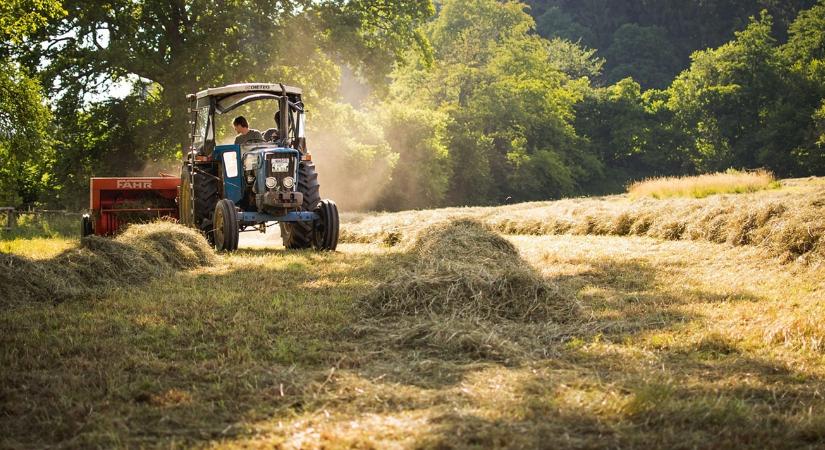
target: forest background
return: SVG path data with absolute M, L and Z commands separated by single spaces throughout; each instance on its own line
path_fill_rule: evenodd
M 156 175 L 159 169 L 176 174 L 189 131 L 186 94 L 210 87 L 246 81 L 276 82 L 303 87 L 309 111 L 308 143 L 318 164 L 324 196 L 333 197 L 346 209 L 394 210 L 452 205 L 481 205 L 619 192 L 631 181 L 649 177 L 766 168 L 780 177 L 825 176 L 825 0 L 537 0 L 531 1 L 455 0 L 392 2 L 377 0 L 240 0 L 215 2 L 202 0 L 13 0 L 0 3 L 0 205 L 57 207 L 78 210 L 88 205 L 88 178 L 94 176 Z

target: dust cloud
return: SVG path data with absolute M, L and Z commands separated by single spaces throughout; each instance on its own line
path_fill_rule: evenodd
M 145 161 L 139 169 L 128 171 L 122 176 L 131 177 L 154 177 L 171 176 L 176 177 L 180 176 L 180 169 L 181 163 L 178 159 L 162 159 Z
M 344 211 L 358 211 L 373 210 L 380 204 L 390 180 L 396 155 L 392 153 L 386 141 L 377 111 L 369 107 L 375 100 L 369 87 L 355 76 L 348 68 L 342 66 L 337 102 L 325 102 L 317 105 L 315 110 L 309 110 L 307 125 L 307 146 L 316 164 L 323 198 L 332 198 Z

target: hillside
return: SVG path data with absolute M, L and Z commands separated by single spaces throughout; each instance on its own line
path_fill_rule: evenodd
M 138 227 L 109 247 L 57 241 L 63 250 L 38 257 L 19 243 L 2 248 L 27 255 L 0 254 L 4 274 L 26 269 L 55 274 L 80 255 L 91 264 L 118 246 L 134 255 L 171 264 L 164 275 L 151 270 L 125 284 L 75 289 L 67 300 L 29 295 L 25 288 L 0 303 L 0 447 L 409 448 L 817 448 L 825 445 L 825 330 L 822 326 L 825 271 L 821 244 L 825 183 L 822 179 L 788 180 L 778 189 L 749 194 L 670 200 L 632 200 L 624 196 L 573 199 L 485 208 L 465 208 L 347 216 L 347 241 L 335 254 L 246 247 L 232 255 L 198 256 L 209 263 L 187 271 L 179 268 L 191 236 L 165 224 Z

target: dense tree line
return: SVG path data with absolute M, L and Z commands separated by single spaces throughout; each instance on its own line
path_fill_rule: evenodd
M 125 175 L 150 161 L 174 159 L 187 135 L 184 95 L 204 87 L 250 80 L 273 80 L 305 86 L 310 110 L 310 144 L 323 168 L 321 181 L 349 207 L 391 209 L 494 203 L 618 191 L 630 180 L 656 175 L 686 174 L 727 169 L 766 167 L 781 176 L 824 175 L 825 163 L 825 0 L 778 2 L 770 0 L 612 0 L 515 2 L 491 0 L 391 2 L 353 1 L 236 2 L 219 8 L 207 1 L 36 2 L 40 9 L 16 0 L 0 8 L 4 38 L 0 59 L 5 69 L 0 77 L 0 202 L 17 204 L 48 203 L 71 207 L 84 205 L 88 176 Z M 345 103 L 338 88 L 342 65 L 373 92 L 357 105 Z M 110 80 L 131 80 L 134 92 L 122 98 L 106 97 Z
M 561 37 L 599 51 L 599 55 L 606 59 L 606 67 L 600 82 L 612 84 L 630 76 L 645 88 L 666 88 L 675 76 L 690 65 L 690 56 L 694 51 L 717 47 L 731 40 L 735 32 L 747 26 L 750 17 L 757 16 L 765 9 L 774 19 L 773 32 L 781 42 L 787 38 L 787 29 L 800 11 L 812 7 L 816 0 L 528 0 L 531 14 L 536 18 L 538 32 L 546 38 Z
M 665 89 L 646 89 L 631 76 L 605 86 L 600 80 L 608 66 L 598 52 L 562 38 L 546 39 L 534 32 L 535 23 L 521 3 L 484 0 L 442 2 L 438 16 L 423 28 L 433 48 L 433 64 L 415 55 L 392 73 L 389 94 L 376 110 L 428 112 L 416 116 L 422 121 L 429 116 L 432 128 L 443 132 L 410 135 L 401 146 L 392 143 L 393 130 L 384 128 L 384 159 L 397 155 L 397 167 L 377 201 L 379 207 L 403 208 L 445 204 L 451 205 L 500 203 L 507 198 L 518 201 L 620 191 L 630 180 L 659 175 L 688 174 L 737 168 L 768 168 L 781 177 L 825 174 L 825 153 L 822 124 L 825 89 L 822 66 L 825 46 L 825 1 L 801 12 L 783 33 L 785 44 L 775 37 L 773 17 L 766 11 L 752 17 L 726 44 L 693 53 L 689 67 L 676 76 Z M 448 186 L 430 191 L 424 203 L 414 186 Z M 442 135 L 440 146 L 423 140 Z M 447 165 L 448 171 L 435 172 L 431 167 Z

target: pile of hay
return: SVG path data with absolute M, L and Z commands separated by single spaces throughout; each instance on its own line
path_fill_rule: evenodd
M 12 254 L 0 254 L 0 304 L 22 303 L 32 301 L 60 301 L 99 294 L 111 289 L 141 283 L 174 271 L 213 264 L 215 256 L 214 251 L 201 234 L 191 229 L 168 222 L 157 222 L 152 224 L 134 225 L 112 240 L 93 236 L 82 239 L 80 248 L 69 250 L 50 260 L 33 260 Z
M 495 320 L 504 319 L 525 322 L 565 322 L 575 314 L 575 307 L 572 300 L 561 295 L 556 287 L 546 281 L 522 259 L 512 244 L 477 221 L 469 220 L 457 220 L 439 224 L 422 231 L 409 248 L 410 260 L 389 279 L 383 282 L 364 298 L 370 317 L 387 317 L 403 315 L 424 316 L 438 315 L 453 318 Z

